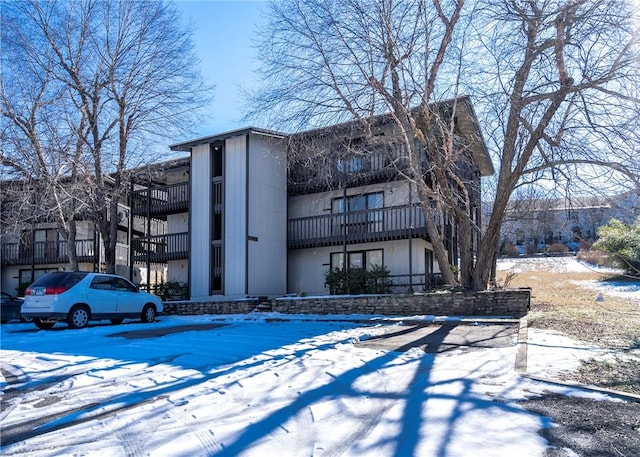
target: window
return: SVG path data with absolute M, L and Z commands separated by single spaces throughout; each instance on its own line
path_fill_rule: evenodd
M 364 169 L 364 157 L 353 157 L 346 159 L 339 159 L 336 164 L 337 170 L 343 173 L 347 173 L 361 171 Z
M 375 266 L 383 266 L 383 249 L 377 250 L 359 251 L 347 252 L 348 268 L 365 268 L 368 270 Z M 332 253 L 330 256 L 330 269 L 342 269 L 344 266 L 344 253 L 341 252 L 337 253 Z
M 54 258 L 58 256 L 58 231 L 55 229 L 37 229 L 33 231 L 34 237 L 34 246 L 33 244 L 35 258 L 43 259 L 44 258 Z
M 42 276 L 46 274 L 51 272 L 58 271 L 58 268 L 46 268 L 44 269 L 35 269 L 33 273 L 34 273 L 33 278 L 30 269 L 21 269 L 19 272 L 19 284 L 30 284 Z
M 129 292 L 136 292 L 137 288 L 132 284 L 128 281 L 123 278 L 113 278 L 113 288 L 118 291 Z
M 112 278 L 108 276 L 97 275 L 99 276 L 95 276 L 91 283 L 90 288 L 100 290 L 112 290 Z
M 211 171 L 212 177 L 223 177 L 223 150 L 221 145 L 217 144 L 210 144 L 211 162 Z
M 340 223 L 347 226 L 348 233 L 365 233 L 378 232 L 383 230 L 383 212 L 378 210 L 384 208 L 384 195 L 382 191 L 374 193 L 349 196 L 345 198 L 337 198 L 332 201 L 332 212 L 336 214 L 339 213 L 352 213 L 340 219 Z

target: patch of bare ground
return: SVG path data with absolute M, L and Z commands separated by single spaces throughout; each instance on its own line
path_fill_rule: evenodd
M 539 432 L 552 446 L 545 452 L 545 457 L 572 457 L 577 455 L 583 457 L 631 457 L 640 456 L 640 404 L 631 402 L 606 402 L 557 394 L 551 394 L 522 403 L 528 410 L 553 419 L 555 426 L 543 429 Z
M 529 327 L 558 331 L 577 340 L 594 343 L 601 347 L 612 350 L 615 356 L 609 360 L 590 360 L 584 363 L 581 369 L 571 375 L 571 379 L 578 382 L 640 394 L 640 303 L 610 294 L 605 294 L 603 301 L 598 300 L 598 291 L 593 288 L 593 281 L 605 281 L 611 277 L 598 272 L 539 271 L 524 271 L 508 277 L 509 287 L 530 287 L 532 291 L 531 309 L 528 316 Z M 507 280 L 508 272 L 500 272 L 498 280 Z
M 530 287 L 532 291 L 532 301 L 528 321 L 530 327 L 558 331 L 577 340 L 593 343 L 601 347 L 611 350 L 611 356 L 601 360 L 592 359 L 585 361 L 576 372 L 565 375 L 563 380 L 636 394 L 640 394 L 640 302 L 604 293 L 604 300 L 598 300 L 598 291 L 593 288 L 593 282 L 606 281 L 612 277 L 598 272 L 546 271 L 534 270 L 516 273 L 500 272 L 498 279 L 509 283 L 509 287 Z M 547 451 L 544 457 L 567 457 L 577 455 L 583 457 L 623 457 L 640 456 L 640 402 L 602 401 L 555 394 L 548 394 L 521 403 L 527 410 L 552 418 L 554 425 L 539 431 L 552 446 Z

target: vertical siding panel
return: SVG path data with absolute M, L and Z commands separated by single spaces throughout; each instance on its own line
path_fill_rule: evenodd
M 246 135 L 228 138 L 225 143 L 225 165 L 224 176 L 225 194 L 224 243 L 225 248 L 224 259 L 225 265 L 224 282 L 224 292 L 226 296 L 237 296 L 245 294 L 246 238 L 246 203 L 247 199 L 246 186 L 247 182 L 246 175 Z
M 210 210 L 209 206 L 211 178 L 209 143 L 196 146 L 192 149 L 191 160 L 191 208 L 190 212 L 191 222 L 191 252 L 190 261 L 191 283 L 191 298 L 196 299 L 209 296 L 209 288 L 210 266 L 209 260 L 210 242 Z M 201 253 L 201 255 L 194 255 L 194 253 Z

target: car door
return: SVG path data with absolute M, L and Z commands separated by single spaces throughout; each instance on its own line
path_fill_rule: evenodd
M 117 312 L 125 314 L 134 314 L 136 315 L 141 313 L 143 304 L 139 293 L 137 287 L 124 278 L 117 277 L 113 279 L 113 285 L 117 298 Z
M 95 275 L 92 279 L 87 292 L 88 303 L 91 309 L 93 317 L 97 319 L 101 317 L 101 315 L 111 315 L 115 313 L 117 309 L 117 297 L 112 285 L 113 279 L 111 276 L 105 275 Z

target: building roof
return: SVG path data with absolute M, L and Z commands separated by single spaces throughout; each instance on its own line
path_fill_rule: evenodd
M 456 98 L 437 102 L 431 106 L 450 107 L 455 106 L 458 126 L 465 140 L 465 144 L 469 148 L 482 176 L 488 176 L 494 174 L 494 166 L 485 144 L 478 120 L 469 97 L 464 96 Z M 348 121 L 346 122 L 291 134 L 250 126 L 213 135 L 198 138 L 170 145 L 170 149 L 174 151 L 183 151 L 190 152 L 193 147 L 201 144 L 205 144 L 251 133 L 265 135 L 280 138 L 316 135 L 330 135 L 345 130 L 351 130 L 359 121 Z M 370 118 L 371 122 L 376 125 L 380 125 L 391 122 L 388 114 L 383 114 Z
M 457 98 L 440 101 L 431 104 L 432 109 L 443 108 L 455 108 L 455 113 L 460 131 L 465 140 L 465 144 L 471 152 L 474 160 L 480 171 L 481 176 L 492 176 L 495 172 L 492 160 L 488 152 L 470 97 L 462 96 Z M 354 120 L 308 130 L 289 135 L 294 138 L 316 136 L 329 136 L 344 132 L 352 132 L 359 129 L 362 121 Z M 392 117 L 387 113 L 374 116 L 366 120 L 367 124 L 374 127 L 392 123 Z
M 254 134 L 264 135 L 277 138 L 284 138 L 287 134 L 271 130 L 250 126 L 244 128 L 228 131 L 213 135 L 198 138 L 174 144 L 169 146 L 172 151 L 183 151 L 190 152 L 192 148 L 198 145 L 223 140 L 229 138 L 253 133 Z

